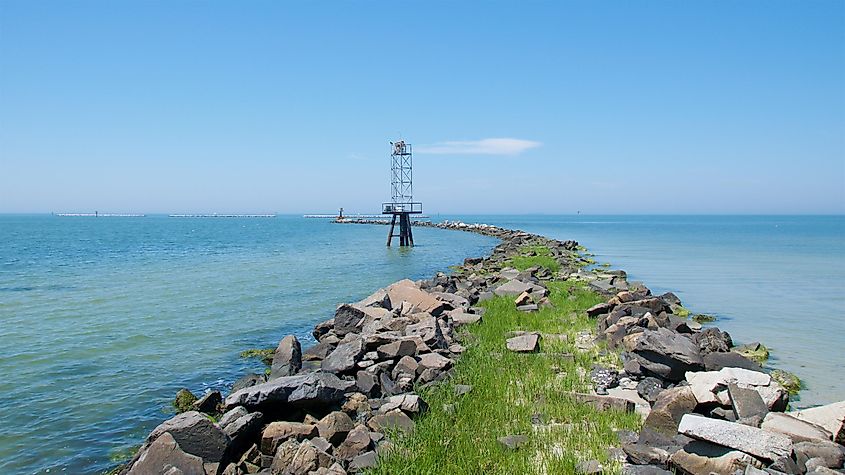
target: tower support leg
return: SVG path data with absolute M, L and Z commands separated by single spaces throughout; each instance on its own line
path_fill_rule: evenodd
M 389 247 L 391 244 L 392 238 L 394 235 L 394 230 L 396 221 L 396 217 L 395 213 L 392 217 L 392 218 L 390 226 L 386 245 Z M 400 223 L 400 229 L 401 227 L 401 221 Z

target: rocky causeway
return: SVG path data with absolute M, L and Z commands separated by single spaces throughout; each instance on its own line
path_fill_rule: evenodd
M 460 356 L 475 343 L 462 329 L 485 324 L 485 302 L 494 299 L 511 299 L 516 310 L 528 314 L 553 307 L 548 288 L 551 281 L 575 281 L 601 296 L 604 301 L 584 310 L 593 323 L 592 331 L 580 333 L 571 341 L 579 351 L 598 347 L 619 358 L 616 366 L 597 361 L 588 375 L 592 391 L 565 395 L 570 404 L 642 416 L 639 431 L 619 431 L 615 452 L 619 463 L 604 468 L 599 460 L 585 459 L 577 464 L 576 473 L 669 474 L 815 474 L 845 473 L 845 401 L 792 412 L 788 402 L 797 389 L 790 375 L 770 372 L 754 359 L 760 346 L 735 347 L 729 335 L 702 319 L 692 318 L 674 293 L 655 295 L 642 283 L 628 281 L 625 271 L 591 267 L 579 244 L 483 224 L 444 222 L 417 225 L 484 234 L 501 240 L 490 256 L 467 258 L 457 271 L 420 281 L 401 280 L 359 301 L 338 306 L 333 318 L 314 326 L 315 345 L 305 349 L 292 334 L 280 340 L 266 374 L 245 374 L 225 395 L 215 391 L 196 398 L 184 389 L 177 400 L 181 412 L 153 429 L 133 459 L 114 471 L 121 474 L 281 474 L 288 475 L 361 473 L 378 467 L 380 457 L 398 449 L 392 438 L 413 434 L 417 423 L 430 410 L 421 390 L 448 383 Z M 530 331 L 514 331 L 499 351 L 532 355 L 542 352 L 547 342 L 569 337 Z M 510 259 L 542 246 L 559 266 L 557 272 L 539 265 L 520 270 L 507 266 Z M 511 450 L 525 450 L 531 444 L 528 435 L 503 433 L 497 442 Z M 453 389 L 464 397 L 473 397 L 473 387 L 458 383 Z M 560 354 L 561 362 L 576 356 Z M 356 221 L 376 225 L 382 221 Z

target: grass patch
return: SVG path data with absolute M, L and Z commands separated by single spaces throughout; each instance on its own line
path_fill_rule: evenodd
M 510 266 L 518 270 L 523 271 L 531 267 L 537 266 L 545 268 L 554 273 L 560 270 L 560 264 L 552 257 L 549 249 L 545 246 L 525 246 L 521 248 L 521 255 L 510 258 L 508 262 Z
M 573 282 L 553 282 L 548 285 L 553 306 L 534 313 L 523 313 L 516 310 L 512 298 L 501 297 L 482 303 L 487 309 L 482 323 L 469 326 L 464 332 L 467 349 L 457 363 L 451 381 L 419 392 L 430 405 L 429 413 L 419 418 L 413 436 L 395 438 L 396 448 L 380 457 L 380 465 L 368 473 L 375 474 L 489 474 L 574 473 L 576 464 L 582 460 L 597 459 L 605 466 L 605 473 L 620 473 L 621 466 L 608 458 L 607 448 L 618 444 L 614 431 L 623 429 L 636 430 L 640 423 L 639 416 L 612 411 L 600 412 L 588 405 L 573 402 L 568 395 L 571 391 L 587 392 L 590 388 L 588 372 L 595 362 L 613 363 L 619 360 L 614 353 L 604 353 L 600 347 L 581 353 L 574 346 L 577 333 L 594 329 L 595 322 L 584 315 L 584 310 L 604 300 L 598 295 Z M 548 338 L 541 340 L 541 354 L 517 354 L 506 351 L 505 342 L 512 330 L 526 330 L 568 335 L 567 342 Z M 497 442 L 497 438 L 513 434 L 528 435 L 529 443 L 517 450 L 506 449 Z M 454 384 L 472 384 L 472 391 L 461 397 L 455 395 Z M 537 418 L 550 425 L 532 426 L 532 417 Z M 562 353 L 575 354 L 575 362 L 559 357 Z
M 269 348 L 265 349 L 253 349 L 245 350 L 240 353 L 240 357 L 245 358 L 257 358 L 261 360 L 264 364 L 269 366 L 273 364 L 272 363 L 275 351 L 275 348 Z

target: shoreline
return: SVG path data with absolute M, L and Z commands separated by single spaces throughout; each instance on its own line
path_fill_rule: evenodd
M 752 465 L 801 463 L 792 426 L 820 422 L 812 409 L 784 417 L 755 414 L 759 421 L 737 414 L 735 397 L 741 389 L 765 401 L 766 411 L 779 416 L 787 407 L 789 393 L 757 364 L 736 352 L 728 334 L 686 318 L 689 313 L 673 293 L 655 296 L 641 283 L 628 282 L 624 271 L 586 269 L 591 263 L 574 241 L 556 241 L 538 235 L 481 224 L 417 222 L 413 224 L 476 233 L 498 238 L 500 242 L 487 258 L 469 258 L 451 275 L 439 274 L 429 281 L 400 281 L 359 302 L 340 305 L 334 319 L 318 324 L 313 332 L 318 344 L 304 351 L 294 336 L 284 337 L 273 355 L 269 382 L 260 375 L 250 375 L 236 382 L 227 398 L 215 391 L 184 405 L 185 411 L 154 429 L 132 461 L 119 469 L 118 473 L 163 473 L 166 466 L 176 467 L 184 473 L 341 473 L 377 469 L 378 460 L 391 461 L 406 437 L 410 439 L 416 421 L 434 418 L 441 408 L 429 407 L 416 391 L 447 385 L 453 373 L 461 373 L 461 354 L 473 346 L 466 330 L 485 325 L 485 303 L 513 300 L 514 311 L 547 316 L 555 312 L 551 298 L 559 283 L 571 284 L 571 297 L 593 294 L 601 297 L 596 305 L 578 310 L 592 322 L 593 335 L 568 345 L 583 354 L 567 354 L 572 360 L 622 354 L 620 361 L 580 378 L 591 389 L 567 394 L 568 405 L 638 412 L 644 416 L 641 434 L 618 437 L 616 460 L 582 460 L 577 471 L 591 473 L 588 466 L 604 463 L 608 472 L 659 473 L 671 466 L 695 474 L 698 466 Z M 778 460 L 745 447 L 733 447 L 707 433 L 695 432 L 713 421 L 728 425 L 721 430 L 753 430 L 780 435 Z M 526 332 L 509 338 L 506 351 L 543 355 L 548 336 Z M 689 447 L 692 440 L 733 450 L 712 458 Z M 841 419 L 829 424 L 828 439 L 841 435 Z M 548 264 L 516 270 L 506 264 L 535 262 Z M 823 417 L 832 417 L 845 411 L 845 407 L 836 406 Z M 377 220 L 343 220 L 347 223 L 387 224 Z M 782 437 L 791 437 L 788 454 Z M 698 421 L 692 412 L 696 411 L 707 421 Z

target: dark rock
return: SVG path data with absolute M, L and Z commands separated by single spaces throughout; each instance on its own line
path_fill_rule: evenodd
M 326 335 L 334 329 L 334 319 L 330 319 L 323 322 L 317 324 L 312 332 L 314 338 L 319 341 Z
M 683 381 L 686 371 L 698 371 L 703 369 L 703 361 L 698 347 L 688 338 L 664 328 L 660 328 L 656 331 L 647 330 L 642 333 L 637 342 L 633 352 L 641 366 L 653 374 L 667 380 L 676 382 Z
M 307 361 L 317 361 L 325 359 L 334 349 L 338 344 L 327 339 L 319 342 L 315 345 L 309 348 L 302 353 L 302 360 Z
M 658 396 L 664 389 L 663 384 L 661 380 L 653 377 L 646 377 L 639 382 L 636 388 L 638 395 L 652 405 L 654 404 Z
M 344 441 L 349 433 L 355 426 L 351 418 L 346 413 L 339 411 L 334 411 L 322 418 L 316 425 L 320 436 L 324 438 L 334 445 L 337 445 Z
M 200 457 L 207 462 L 220 462 L 230 442 L 229 438 L 220 428 L 204 415 L 196 411 L 189 411 L 178 415 L 164 422 L 155 428 L 148 436 L 147 443 L 152 442 L 166 432 L 171 434 L 181 449 L 187 453 Z
M 222 401 L 222 396 L 220 392 L 215 390 L 207 393 L 193 403 L 193 408 L 194 410 L 208 414 L 216 414 Z
M 260 412 L 254 412 L 243 416 L 226 425 L 223 429 L 224 433 L 229 437 L 231 441 L 229 449 L 229 454 L 236 454 L 245 448 L 248 447 L 261 431 L 263 419 L 263 414 Z
M 184 452 L 170 433 L 165 432 L 147 447 L 143 448 L 141 453 L 128 472 L 131 475 L 163 474 L 174 468 L 184 475 L 205 475 L 202 458 L 198 456 L 189 454 Z
M 302 358 L 301 345 L 294 335 L 288 335 L 281 340 L 275 351 L 271 368 L 270 379 L 273 379 L 284 376 L 291 376 L 297 373 L 302 367 Z
M 348 304 L 342 304 L 337 308 L 334 319 L 334 331 L 340 338 L 349 333 L 359 332 L 364 323 L 367 315 L 362 309 L 356 306 Z
M 225 431 L 227 426 L 238 419 L 249 414 L 245 407 L 240 406 L 236 406 L 225 413 L 219 418 L 218 424 L 221 429 Z
M 717 371 L 727 367 L 741 368 L 756 371 L 763 371 L 762 367 L 757 363 L 735 352 L 731 351 L 729 352 L 712 352 L 703 356 L 705 370 L 710 371 Z
M 825 461 L 825 466 L 831 468 L 841 468 L 845 462 L 845 447 L 829 441 L 806 441 L 794 444 L 794 451 L 798 460 L 808 460 L 814 458 L 821 458 Z
M 354 386 L 355 382 L 345 381 L 330 373 L 310 373 L 306 374 L 279 378 L 274 380 L 243 389 L 228 396 L 225 401 L 226 409 L 241 405 L 249 409 L 259 409 L 262 405 L 272 403 L 276 404 L 283 403 L 298 407 L 324 406 L 338 403 L 343 400 L 344 392 Z
M 593 306 L 586 310 L 587 317 L 596 317 L 602 314 L 608 313 L 612 310 L 614 306 L 608 303 L 600 303 Z
M 381 391 L 382 395 L 389 395 L 398 394 L 401 390 L 386 372 L 379 373 L 379 384 Z
M 379 391 L 379 385 L 377 377 L 372 373 L 368 371 L 358 371 L 356 375 L 356 387 L 362 394 L 373 396 Z
M 757 427 L 769 411 L 768 407 L 757 390 L 742 388 L 733 383 L 728 383 L 728 395 L 730 399 L 736 419 L 740 421 L 756 421 L 756 424 L 747 424 Z
M 500 437 L 497 440 L 501 445 L 508 449 L 515 450 L 525 445 L 529 442 L 529 438 L 524 435 L 510 435 L 506 436 Z
M 421 338 L 423 342 L 433 349 L 446 349 L 448 345 L 444 337 L 436 318 L 429 316 L 421 318 L 419 323 L 407 326 L 405 331 L 407 336 L 417 335 Z
M 321 367 L 323 371 L 333 373 L 342 373 L 347 372 L 355 368 L 357 363 L 360 359 L 364 352 L 363 341 L 360 336 L 354 336 L 341 342 L 322 362 Z
M 669 389 L 666 389 L 659 393 L 651 411 L 644 422 L 643 427 L 669 438 L 673 437 L 678 431 L 679 424 L 684 414 L 690 413 L 696 408 L 697 402 L 692 390 L 689 386 L 680 386 Z
M 266 376 L 260 375 L 254 373 L 250 373 L 242 377 L 235 382 L 232 387 L 231 393 L 234 393 L 243 389 L 257 385 L 266 382 Z
M 610 389 L 617 386 L 619 382 L 618 371 L 608 368 L 603 367 L 598 365 L 594 365 L 591 370 L 590 374 L 592 382 L 596 388 Z
M 714 327 L 709 327 L 693 335 L 691 339 L 694 343 L 698 344 L 702 355 L 706 355 L 710 353 L 717 352 L 725 353 L 729 352 L 733 344 L 731 337 L 727 332 L 723 332 Z

